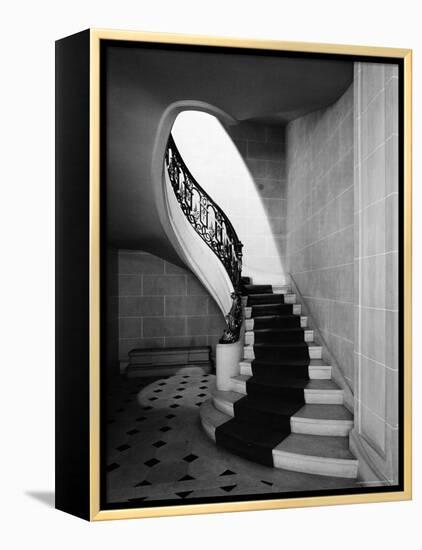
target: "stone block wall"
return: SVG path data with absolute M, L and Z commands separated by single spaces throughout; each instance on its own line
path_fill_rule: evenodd
M 292 275 L 329 347 L 350 387 L 354 386 L 354 312 L 353 308 L 354 276 L 354 239 L 353 222 L 354 200 L 353 157 L 353 86 L 351 86 L 336 103 L 328 108 L 314 112 L 293 121 L 287 125 L 287 236 L 286 257 L 287 269 Z
M 355 125 L 355 279 L 354 305 L 355 309 L 354 353 L 355 369 L 355 428 L 353 434 L 357 452 L 363 452 L 375 467 L 378 475 L 389 482 L 397 482 L 398 410 L 398 381 L 399 377 L 398 348 L 398 171 L 398 66 L 384 64 L 356 63 L 354 83 Z
M 215 345 L 222 334 L 225 327 L 224 317 L 208 292 L 191 272 L 146 252 L 139 251 L 119 250 L 118 259 L 119 360 L 127 360 L 128 351 L 134 348 L 156 347 L 160 348 L 186 346 L 210 345 L 215 353 Z
M 241 196 L 234 197 L 230 206 L 231 218 L 244 245 L 245 275 L 253 275 L 255 282 L 266 282 L 270 276 L 271 282 L 283 284 L 287 281 L 284 264 L 286 235 L 286 170 L 285 147 L 285 127 L 251 122 L 242 122 L 226 128 L 243 159 L 255 186 L 245 187 Z

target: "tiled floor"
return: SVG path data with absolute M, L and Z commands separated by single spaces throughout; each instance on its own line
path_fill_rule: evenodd
M 202 374 L 199 369 L 187 368 L 182 370 L 177 375 L 157 380 L 136 378 L 122 380 L 114 385 L 108 397 L 109 411 L 107 426 L 107 500 L 109 504 L 142 502 L 156 500 L 176 500 L 216 497 L 227 495 L 251 495 L 314 490 L 335 489 L 354 486 L 351 480 L 301 474 L 265 467 L 240 458 L 216 446 L 204 433 L 199 420 L 199 406 L 208 399 L 215 384 L 215 376 Z

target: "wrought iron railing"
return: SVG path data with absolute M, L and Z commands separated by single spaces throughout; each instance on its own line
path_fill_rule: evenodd
M 217 256 L 224 266 L 233 285 L 234 291 L 231 296 L 233 301 L 230 312 L 226 316 L 227 327 L 220 341 L 222 343 L 231 343 L 238 340 L 242 321 L 241 299 L 240 290 L 242 263 L 242 245 L 233 226 L 225 213 L 199 184 L 192 175 L 183 160 L 171 135 L 170 135 L 166 150 L 165 161 L 170 181 L 179 204 L 187 219 L 198 234 Z

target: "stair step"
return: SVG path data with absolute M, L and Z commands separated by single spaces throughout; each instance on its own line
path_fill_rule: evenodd
M 301 409 L 293 414 L 290 419 L 291 431 L 295 433 L 312 435 L 333 436 L 347 436 L 353 426 L 353 416 L 343 405 L 305 404 Z M 234 404 L 245 396 L 239 392 L 231 391 L 220 391 L 218 390 L 213 393 L 213 397 L 214 406 L 223 413 L 232 417 L 234 416 Z
M 255 350 L 259 348 L 259 349 L 263 349 L 268 350 L 267 353 L 271 354 L 270 350 L 278 348 L 278 354 L 288 353 L 289 349 L 299 348 L 300 346 L 292 344 L 293 345 L 278 345 L 272 344 L 270 345 L 257 344 L 253 345 L 244 345 L 244 358 L 253 360 L 256 356 Z M 317 345 L 307 344 L 310 359 L 322 359 L 322 347 Z
M 301 304 L 272 304 L 274 305 L 262 304 L 264 305 L 249 306 L 244 306 L 244 314 L 246 319 L 258 316 L 277 315 L 283 314 L 283 311 L 288 311 L 288 313 L 284 313 L 284 315 L 301 315 Z M 292 306 L 291 308 L 288 306 Z
M 273 293 L 276 294 L 292 294 L 291 287 L 288 285 L 272 285 Z
M 231 419 L 230 416 L 225 414 L 215 407 L 212 399 L 208 399 L 201 405 L 200 410 L 200 417 L 202 425 L 205 431 L 211 439 L 215 441 L 215 431 L 217 427 L 223 424 Z
M 242 287 L 243 294 L 247 295 L 258 294 L 271 294 L 273 293 L 273 289 L 272 285 L 261 285 L 247 284 L 243 284 Z
M 306 328 L 308 319 L 306 316 L 293 315 L 285 316 L 269 316 L 256 317 L 245 319 L 245 327 L 246 331 L 266 329 L 295 328 Z
M 296 294 L 292 293 L 286 294 L 264 293 L 260 294 L 256 293 L 257 294 L 250 294 L 247 298 L 247 306 L 263 305 L 267 305 L 292 304 L 296 304 Z
M 234 415 L 234 404 L 240 399 L 244 397 L 242 394 L 234 391 L 226 391 L 216 390 L 213 392 L 212 399 L 215 407 L 220 411 L 228 416 L 233 417 Z
M 292 433 L 315 435 L 346 436 L 353 427 L 353 415 L 342 405 L 312 405 L 306 404 L 290 418 L 290 422 Z M 234 404 L 245 396 L 239 392 L 229 391 L 222 391 L 216 390 L 213 395 L 214 404 L 218 410 L 230 416 L 234 416 Z
M 356 478 L 358 471 L 358 462 L 349 449 L 349 442 L 347 437 L 323 436 L 318 436 L 295 434 L 292 433 L 274 448 L 272 453 L 275 467 L 298 472 L 320 475 L 348 478 Z
M 348 450 L 348 438 L 344 437 L 312 436 L 311 435 L 291 434 L 273 448 L 272 453 L 274 467 L 304 473 L 339 477 L 356 478 L 358 462 Z M 223 413 L 214 406 L 212 399 L 208 399 L 200 408 L 200 417 L 203 428 L 210 438 L 215 442 L 215 432 L 218 427 L 231 420 L 231 416 Z
M 255 341 L 266 342 L 288 341 L 290 342 L 294 341 L 293 339 L 301 340 L 309 343 L 314 341 L 314 330 L 303 330 L 300 328 L 289 328 L 287 329 L 259 329 L 245 332 L 245 345 L 250 346 L 254 345 Z
M 323 360 L 311 360 L 308 368 L 309 378 L 315 380 L 327 380 L 331 379 L 331 366 L 326 364 Z M 240 367 L 240 374 L 245 375 L 252 376 L 252 367 L 251 360 L 247 360 L 245 359 L 239 363 Z
M 307 404 L 291 417 L 291 428 L 293 433 L 297 433 L 313 435 L 334 436 L 347 436 L 353 427 L 353 415 L 342 405 Z
M 343 405 L 344 393 L 342 389 L 338 387 L 336 383 L 330 380 L 309 379 L 306 383 L 304 390 L 305 403 L 310 404 L 334 404 Z M 232 391 L 246 395 L 247 393 L 246 383 L 252 376 L 241 374 L 236 376 L 232 377 Z M 278 386 L 274 383 L 274 387 Z

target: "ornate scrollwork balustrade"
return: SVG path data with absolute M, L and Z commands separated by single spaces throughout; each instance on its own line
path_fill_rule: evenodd
M 180 206 L 187 219 L 198 234 L 217 256 L 224 266 L 234 287 L 234 291 L 231 296 L 233 301 L 230 311 L 226 316 L 227 327 L 220 341 L 222 343 L 230 343 L 238 341 L 242 320 L 242 313 L 240 287 L 242 264 L 242 245 L 230 221 L 225 213 L 196 181 L 185 164 L 177 148 L 172 136 L 170 135 L 166 149 L 165 162 L 171 184 Z

